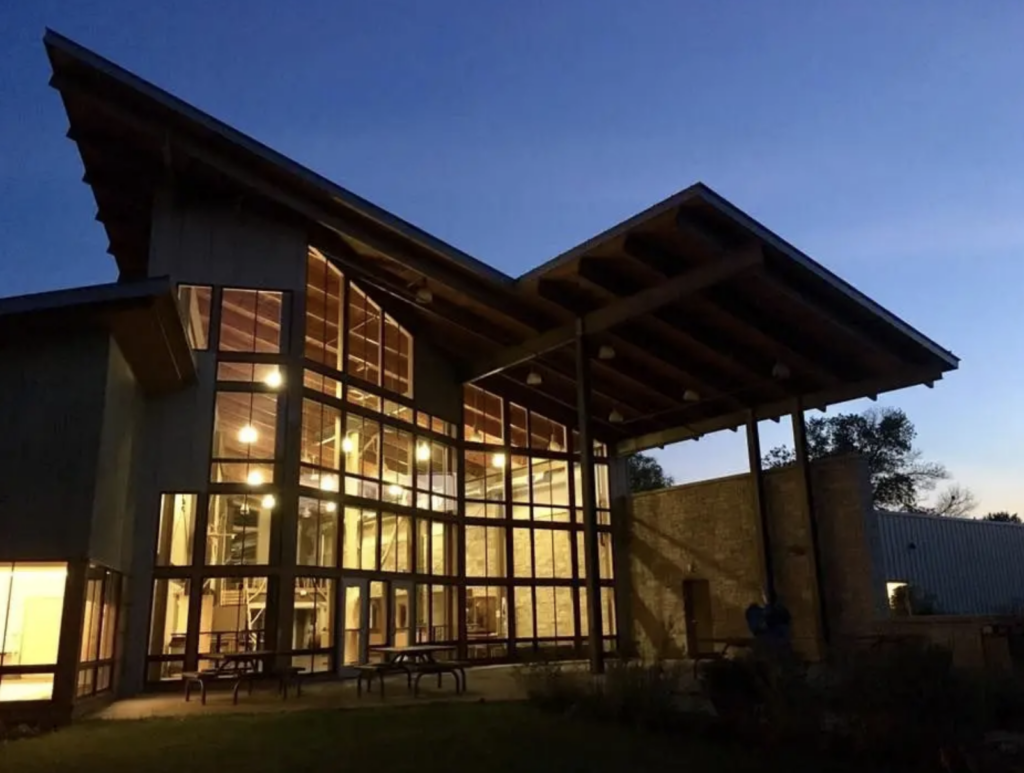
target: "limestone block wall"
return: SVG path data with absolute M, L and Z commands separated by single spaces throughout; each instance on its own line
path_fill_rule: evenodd
M 630 636 L 637 651 L 644 656 L 681 657 L 687 652 L 683 583 L 689 579 L 709 582 L 712 639 L 749 636 L 744 614 L 748 604 L 761 601 L 764 575 L 759 522 L 754 506 L 751 475 L 738 475 L 634 495 L 630 503 L 625 537 L 629 558 L 628 592 L 620 592 L 630 605 L 621 618 L 631 624 Z M 839 639 L 869 632 L 885 608 L 884 586 L 871 545 L 878 540 L 866 470 L 859 457 L 824 460 L 813 465 L 812 476 L 819 527 L 825 601 L 830 631 Z M 793 615 L 793 645 L 809 658 L 821 656 L 821 629 L 811 534 L 800 471 L 794 467 L 766 473 L 765 491 L 777 593 Z

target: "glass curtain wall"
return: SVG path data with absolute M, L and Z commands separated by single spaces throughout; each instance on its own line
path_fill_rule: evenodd
M 293 302 L 288 291 L 185 285 L 179 294 L 190 321 L 193 345 L 216 360 L 209 480 L 204 490 L 164 492 L 160 506 L 150 630 L 148 679 L 178 679 L 183 669 L 200 667 L 209 653 L 290 646 L 292 662 L 315 674 L 372 657 L 371 646 L 388 643 L 441 642 L 473 658 L 499 659 L 542 649 L 551 654 L 580 654 L 586 634 L 581 493 L 575 434 L 564 426 L 475 386 L 465 386 L 462 425 L 417 409 L 414 397 L 412 335 L 361 286 L 317 249 L 308 252 L 305 295 Z M 601 580 L 611 595 L 611 540 L 606 468 L 602 459 L 598 467 Z M 281 566 L 296 568 L 281 581 Z M 102 682 L 95 664 L 93 683 Z

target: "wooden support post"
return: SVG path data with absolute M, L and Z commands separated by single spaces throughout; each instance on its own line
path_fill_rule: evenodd
M 811 542 L 813 568 L 815 579 L 815 592 L 818 610 L 820 639 L 823 646 L 828 646 L 830 639 L 830 632 L 827 615 L 819 532 L 808 452 L 805 420 L 802 402 L 798 400 L 796 409 L 792 415 L 792 423 L 795 453 L 802 481 Z
M 761 545 L 765 601 L 773 604 L 776 598 L 770 528 L 764 485 L 764 480 L 761 462 L 761 454 L 756 412 L 752 409 L 748 415 L 746 427 L 750 472 L 752 479 L 753 504 L 758 526 Z
M 590 375 L 590 363 L 584 335 L 583 319 L 578 319 L 576 331 L 576 368 L 579 453 L 580 457 L 584 530 L 587 603 L 587 613 L 590 630 L 589 643 L 589 660 L 592 673 L 604 673 L 603 647 L 603 628 L 600 585 L 599 580 L 598 543 L 594 467 L 593 438 L 591 434 Z

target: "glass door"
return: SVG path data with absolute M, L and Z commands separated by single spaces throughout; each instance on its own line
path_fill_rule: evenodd
M 413 583 L 405 581 L 391 581 L 392 596 L 390 626 L 391 643 L 395 646 L 402 647 L 414 644 L 414 611 L 415 597 Z

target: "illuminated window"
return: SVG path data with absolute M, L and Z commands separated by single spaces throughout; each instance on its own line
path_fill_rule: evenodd
M 112 683 L 114 650 L 120 595 L 121 576 L 117 573 L 91 566 L 88 575 L 76 691 L 76 697 L 84 697 L 110 690 Z
M 339 510 L 336 501 L 315 499 L 308 497 L 300 497 L 298 512 L 297 565 L 337 567 L 336 549 L 338 534 Z
M 503 425 L 503 403 L 500 397 L 472 385 L 466 385 L 464 389 L 464 406 L 465 440 L 473 442 L 501 444 L 504 436 Z
M 412 506 L 413 472 L 413 437 L 411 433 L 383 424 L 382 500 L 407 506 Z
M 275 390 L 281 389 L 285 383 L 285 377 L 283 368 L 276 364 L 268 364 L 226 361 L 218 362 L 217 371 L 217 380 L 223 382 L 257 383 Z
M 465 530 L 465 568 L 467 577 L 503 578 L 507 576 L 506 567 L 506 550 L 505 545 L 506 531 L 505 527 L 497 527 L 466 525 Z
M 332 651 L 334 643 L 333 628 L 333 616 L 335 593 L 335 582 L 331 579 L 300 577 L 295 579 L 292 648 L 297 652 L 292 657 L 292 665 L 306 669 L 306 673 L 322 673 L 332 671 Z
M 415 442 L 416 487 L 417 491 L 416 508 L 453 513 L 457 511 L 457 458 L 455 449 L 444 444 L 424 437 L 418 437 Z
M 305 398 L 303 404 L 302 429 L 300 443 L 301 474 L 300 479 L 301 485 L 333 491 L 338 490 L 336 474 L 324 476 L 322 470 L 339 471 L 341 467 L 343 448 L 347 447 L 344 440 L 340 409 Z
M 184 661 L 188 617 L 190 584 L 188 579 L 156 579 L 154 583 L 147 672 L 149 681 L 180 680 Z
M 212 450 L 213 465 L 211 473 L 213 482 L 246 483 L 253 486 L 273 483 L 278 405 L 278 396 L 274 394 L 242 392 L 218 392 L 216 396 Z
M 351 375 L 375 385 L 381 384 L 381 310 L 356 284 L 351 283 L 349 294 L 348 347 L 348 371 Z
M 609 587 L 601 587 L 600 591 L 602 626 L 602 635 L 606 637 L 615 636 L 617 629 L 615 613 L 614 589 Z M 585 637 L 589 635 L 589 619 L 587 603 L 587 592 L 585 587 L 578 590 L 579 598 L 581 626 L 580 635 Z
M 214 668 L 214 662 L 203 657 L 210 653 L 224 653 L 266 650 L 265 629 L 269 582 L 266 576 L 252 577 L 210 577 L 203 580 L 201 595 L 201 607 L 199 627 L 199 646 L 200 668 Z
M 197 494 L 162 494 L 161 499 L 160 517 L 155 562 L 157 566 L 189 566 L 192 562 L 192 551 L 196 521 Z
M 412 543 L 411 520 L 408 516 L 396 515 L 382 512 L 380 527 L 380 570 L 390 572 L 412 572 Z
M 345 469 L 346 473 L 345 492 L 349 495 L 373 499 L 380 499 L 381 445 L 381 429 L 379 423 L 350 413 L 346 417 L 346 428 L 342 448 L 345 458 Z
M 508 638 L 507 621 L 508 617 L 507 592 L 504 587 L 492 586 L 471 586 L 466 588 L 466 603 L 467 637 L 471 640 L 493 638 Z
M 384 365 L 382 385 L 385 389 L 407 396 L 412 396 L 412 347 L 410 334 L 388 315 L 384 317 Z
M 310 248 L 307 263 L 306 307 L 305 318 L 305 358 L 340 372 L 343 368 L 341 330 L 343 323 L 342 314 L 343 276 L 339 269 L 331 263 L 316 248 Z
M 276 496 L 271 493 L 257 494 L 215 494 L 210 496 L 205 556 L 207 565 L 262 565 L 269 563 L 269 549 L 274 511 L 277 505 Z
M 444 642 L 457 640 L 455 601 L 457 595 L 454 588 L 448 586 L 419 584 L 416 587 L 417 599 L 416 642 Z
M 209 348 L 209 334 L 212 288 L 208 286 L 187 285 L 183 284 L 178 286 L 178 301 L 185 328 L 186 334 L 191 348 L 195 350 L 205 350 Z
M 36 563 L 0 564 L 0 702 L 40 700 L 52 699 L 54 672 L 57 663 L 67 571 L 66 564 Z
M 348 569 L 377 570 L 377 540 L 378 530 L 377 515 L 376 511 L 353 508 L 346 508 L 344 513 L 343 530 L 343 568 Z
M 260 291 L 228 288 L 222 292 L 219 349 L 225 351 L 256 353 L 277 353 L 281 351 L 282 292 Z
M 342 398 L 343 391 L 342 382 L 307 369 L 308 370 L 304 370 L 303 379 L 304 387 L 326 395 L 339 400 Z
M 455 526 L 451 523 L 420 518 L 417 522 L 418 534 L 416 568 L 417 573 L 444 576 L 454 576 L 458 573 L 457 560 L 458 555 Z

